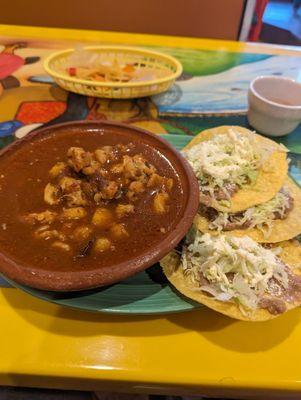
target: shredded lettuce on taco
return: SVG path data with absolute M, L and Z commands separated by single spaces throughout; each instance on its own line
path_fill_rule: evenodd
M 301 233 L 301 189 L 288 177 L 285 182 L 283 188 L 277 193 L 275 197 L 267 202 L 251 207 L 243 211 L 236 213 L 218 211 L 211 207 L 207 207 L 201 203 L 199 212 L 195 220 L 195 224 L 198 229 L 204 233 L 209 232 L 213 234 L 226 233 L 228 232 L 235 236 L 249 235 L 254 241 L 272 243 L 291 239 Z
M 210 209 L 205 207 L 201 208 L 201 215 L 206 215 L 209 219 L 209 229 L 220 231 L 231 231 L 235 229 L 242 229 L 253 228 L 255 227 L 261 231 L 265 237 L 268 237 L 272 228 L 273 220 L 278 219 L 285 219 L 288 214 L 293 207 L 293 199 L 290 195 L 290 193 L 286 187 L 283 187 L 276 195 L 275 197 L 267 202 L 252 207 L 244 211 L 237 213 L 218 212 L 216 209 Z
M 223 126 L 202 132 L 196 137 L 183 149 L 183 153 L 191 165 L 199 182 L 200 192 L 200 202 L 219 210 L 227 210 L 235 212 L 269 200 L 279 191 L 285 178 L 287 172 L 286 149 L 272 141 L 262 137 L 244 128 L 235 126 Z
M 181 293 L 220 312 L 235 318 L 246 320 L 263 320 L 270 319 L 285 312 L 301 303 L 301 276 L 298 276 L 298 269 L 301 265 L 301 248 L 297 242 L 285 242 L 276 247 L 264 247 L 247 236 L 237 237 L 228 235 L 211 236 L 191 229 L 179 253 L 175 252 L 171 253 L 162 260 L 161 264 L 168 279 Z

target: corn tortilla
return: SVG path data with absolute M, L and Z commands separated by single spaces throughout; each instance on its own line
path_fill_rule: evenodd
M 227 302 L 223 302 L 216 300 L 201 292 L 197 286 L 192 284 L 183 274 L 180 261 L 180 256 L 174 251 L 165 256 L 161 261 L 161 265 L 165 274 L 168 279 L 177 290 L 185 296 L 198 302 L 216 311 L 236 319 L 247 321 L 264 321 L 269 320 L 281 315 L 282 314 L 275 315 L 271 314 L 265 309 L 260 308 L 247 315 L 243 314 L 235 303 Z M 281 242 L 278 246 L 283 248 L 280 258 L 288 265 L 295 274 L 300 275 L 301 273 L 301 246 L 297 240 L 290 240 L 292 241 Z M 301 302 L 296 302 L 292 303 L 286 303 L 287 311 L 300 305 Z
M 301 233 L 301 189 L 295 184 L 291 178 L 287 177 L 284 183 L 285 186 L 289 189 L 290 193 L 294 200 L 294 206 L 285 219 L 277 219 L 273 220 L 273 224 L 269 236 L 265 237 L 262 231 L 255 227 L 247 229 L 237 229 L 229 231 L 222 231 L 222 233 L 226 235 L 243 236 L 247 235 L 257 242 L 262 243 L 275 243 L 289 240 L 297 236 Z M 215 230 L 209 230 L 209 222 L 206 217 L 204 217 L 198 214 L 195 218 L 194 223 L 199 230 L 204 233 L 209 233 L 212 235 L 217 235 L 221 233 Z
M 187 150 L 197 144 L 206 141 L 210 140 L 213 136 L 227 133 L 230 128 L 234 129 L 243 135 L 250 134 L 255 135 L 255 139 L 264 146 L 275 146 L 276 150 L 264 161 L 259 171 L 255 183 L 242 189 L 239 189 L 231 198 L 231 203 L 229 207 L 222 206 L 218 201 L 212 200 L 211 207 L 221 211 L 236 212 L 242 211 L 255 205 L 266 202 L 274 197 L 278 192 L 282 186 L 287 174 L 288 168 L 288 163 L 286 157 L 286 153 L 278 144 L 271 140 L 252 132 L 245 128 L 237 126 L 220 126 L 220 127 L 209 129 L 201 132 L 188 143 L 183 150 Z

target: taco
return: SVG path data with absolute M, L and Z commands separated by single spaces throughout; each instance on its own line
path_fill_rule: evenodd
M 200 190 L 200 202 L 221 211 L 238 212 L 259 204 L 266 202 L 274 197 L 280 190 L 287 174 L 288 164 L 286 157 L 286 149 L 282 146 L 269 139 L 265 138 L 239 126 L 222 126 L 216 128 L 205 130 L 195 137 L 183 150 L 183 154 L 192 166 L 199 182 Z
M 262 246 L 246 236 L 242 237 L 237 237 L 222 235 L 216 236 L 192 231 L 188 234 L 187 239 L 180 252 L 172 251 L 161 262 L 165 275 L 178 291 L 190 298 L 232 318 L 249 321 L 262 321 L 271 319 L 301 304 L 301 279 L 299 267 L 301 266 L 301 247 L 296 240 L 283 242 L 274 248 Z
M 293 182 L 291 178 L 287 177 L 282 188 L 274 198 L 265 203 L 259 204 L 238 213 L 233 213 L 218 211 L 213 208 L 200 204 L 199 212 L 194 221 L 196 227 L 201 231 L 210 233 L 214 235 L 222 233 L 229 234 L 236 236 L 242 236 L 247 235 L 257 242 L 264 243 L 274 243 L 291 239 L 295 237 L 301 233 L 301 189 Z

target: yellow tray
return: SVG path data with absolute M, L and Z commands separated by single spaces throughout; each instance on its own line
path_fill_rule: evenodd
M 100 82 L 89 80 L 85 80 L 70 76 L 62 71 L 68 67 L 68 60 L 74 49 L 68 49 L 51 54 L 44 62 L 44 67 L 46 71 L 55 81 L 61 87 L 69 91 L 89 96 L 108 98 L 135 98 L 154 95 L 168 90 L 174 82 L 181 74 L 183 70 L 181 63 L 174 57 L 157 52 L 134 47 L 116 46 L 85 46 L 84 50 L 96 52 L 106 57 L 109 61 L 117 58 L 120 63 L 137 63 L 138 67 L 142 65 L 150 67 L 160 71 L 164 70 L 167 75 L 157 79 L 140 82 Z

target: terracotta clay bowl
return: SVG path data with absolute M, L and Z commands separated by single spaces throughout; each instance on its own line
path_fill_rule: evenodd
M 144 270 L 160 260 L 179 243 L 190 227 L 197 212 L 199 201 L 199 190 L 196 178 L 189 164 L 179 152 L 162 138 L 143 130 L 123 124 L 108 122 L 96 122 L 82 121 L 55 125 L 36 130 L 22 139 L 18 140 L 4 149 L 0 153 L 0 170 L 1 168 L 1 158 L 9 156 L 29 142 L 34 150 L 36 141 L 48 135 L 59 135 L 67 129 L 87 135 L 92 131 L 104 135 L 122 135 L 127 137 L 130 142 L 139 141 L 153 147 L 171 163 L 180 178 L 183 191 L 178 197 L 182 210 L 178 216 L 173 229 L 151 247 L 134 259 L 125 254 L 123 261 L 115 265 L 98 267 L 96 262 L 95 268 L 88 271 L 81 270 L 63 271 L 44 268 L 38 268 L 31 265 L 29 260 L 21 263 L 15 255 L 2 251 L 0 242 L 0 272 L 9 278 L 21 284 L 44 290 L 63 291 L 83 290 L 112 284 L 125 279 Z

